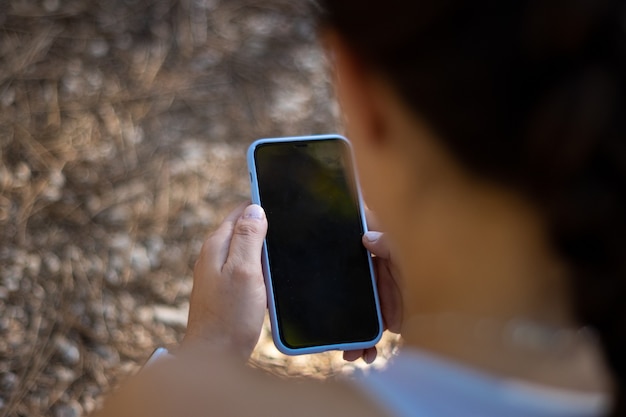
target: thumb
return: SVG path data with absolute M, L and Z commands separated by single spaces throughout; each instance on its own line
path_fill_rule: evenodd
M 260 267 L 261 251 L 263 243 L 267 230 L 267 221 L 264 210 L 260 206 L 252 204 L 248 206 L 236 222 L 234 226 L 233 233 L 225 266 L 227 266 L 233 271 L 241 271 L 248 272 L 252 269 L 256 270 Z
M 365 247 L 374 255 L 382 259 L 389 260 L 390 256 L 390 250 L 384 233 L 375 231 L 367 231 L 363 236 L 362 240 Z

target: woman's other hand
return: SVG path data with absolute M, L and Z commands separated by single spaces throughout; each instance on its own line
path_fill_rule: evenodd
M 194 282 L 191 296 L 188 326 L 181 348 L 204 346 L 212 350 L 219 349 L 225 350 L 241 355 L 247 359 L 257 343 L 262 327 L 266 306 L 266 290 L 263 277 L 261 262 L 262 245 L 267 231 L 267 220 L 263 209 L 257 205 L 241 205 L 231 213 L 204 243 L 194 269 Z
M 403 311 L 402 302 L 402 298 L 399 285 L 399 272 L 392 259 L 392 255 L 385 234 L 377 231 L 369 231 L 363 237 L 363 245 L 374 255 L 373 260 L 384 328 L 394 333 L 399 333 L 402 325 L 402 315 Z M 372 363 L 375 359 L 377 355 L 377 350 L 375 346 L 370 348 L 361 350 L 345 351 L 343 355 L 345 361 L 354 361 L 362 357 L 366 363 Z M 373 224 L 371 213 L 368 213 L 368 223 Z

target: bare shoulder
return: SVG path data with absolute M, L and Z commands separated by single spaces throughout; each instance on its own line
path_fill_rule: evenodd
M 292 380 L 279 378 L 251 368 L 224 356 L 200 357 L 196 355 L 164 362 L 147 370 L 124 386 L 108 401 L 99 416 L 195 416 L 236 416 L 240 417 L 265 416 L 281 417 L 334 415 L 341 416 L 382 417 L 386 415 L 373 401 L 347 382 L 338 381 Z

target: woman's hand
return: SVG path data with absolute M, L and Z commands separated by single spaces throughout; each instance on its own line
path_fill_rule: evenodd
M 188 325 L 181 349 L 193 345 L 195 349 L 203 345 L 212 350 L 221 349 L 239 354 L 247 359 L 257 343 L 262 327 L 266 306 L 266 290 L 263 277 L 261 262 L 262 245 L 267 231 L 267 220 L 263 209 L 257 205 L 241 205 L 231 213 L 204 243 L 194 269 L 194 282 L 191 297 Z
M 370 231 L 363 236 L 363 244 L 374 256 L 373 261 L 384 327 L 384 329 L 395 333 L 399 333 L 402 325 L 402 315 L 403 311 L 402 302 L 402 298 L 399 285 L 399 271 L 393 262 L 391 252 L 385 236 L 382 232 Z M 343 356 L 346 361 L 354 361 L 362 357 L 366 363 L 372 363 L 375 359 L 377 355 L 377 350 L 375 346 L 367 349 L 350 351 L 345 351 Z

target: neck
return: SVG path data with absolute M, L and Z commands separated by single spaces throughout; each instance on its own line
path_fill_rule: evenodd
M 609 391 L 608 380 L 594 335 L 586 328 L 557 328 L 518 318 L 506 321 L 490 318 L 480 318 L 457 313 L 438 314 L 416 315 L 408 318 L 405 322 L 402 333 L 405 345 L 429 351 L 486 371 L 505 378 L 513 378 L 557 388 L 596 393 Z
M 398 249 L 397 261 L 404 279 L 402 283 L 405 309 L 402 335 L 408 345 L 427 349 L 495 373 L 560 387 L 591 391 L 606 389 L 606 380 L 597 347 L 588 340 L 575 339 L 565 353 L 546 349 L 535 350 L 503 345 L 502 332 L 511 320 L 524 320 L 542 327 L 576 333 L 577 328 L 570 311 L 566 270 L 551 251 L 542 221 L 534 209 L 519 199 L 494 188 L 471 186 L 471 193 L 459 188 L 439 189 L 437 194 L 422 199 L 419 207 L 414 203 L 410 206 L 414 213 L 419 209 L 419 216 L 411 215 L 409 210 L 400 218 L 405 219 L 389 228 Z M 500 330 L 488 336 L 475 331 L 479 323 L 487 318 L 493 323 L 499 323 Z M 438 320 L 427 319 L 451 312 L 462 319 L 447 326 Z M 477 318 L 475 324 L 468 318 Z

